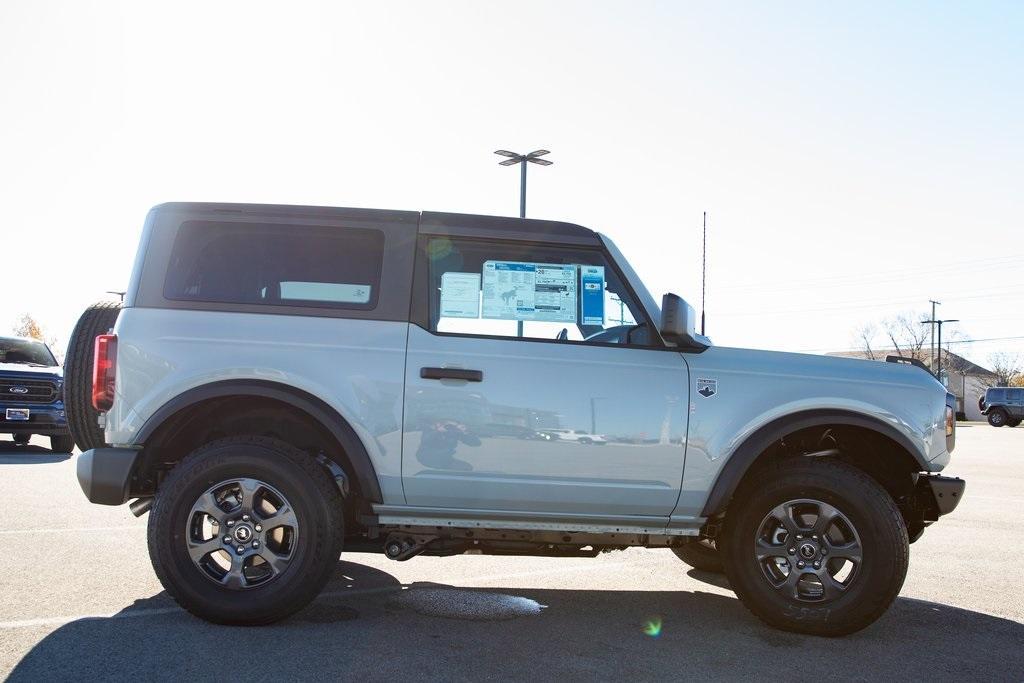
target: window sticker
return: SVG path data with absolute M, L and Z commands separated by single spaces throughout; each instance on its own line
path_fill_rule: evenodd
M 485 261 L 482 272 L 483 318 L 534 321 L 566 322 L 575 323 L 577 319 L 577 269 L 574 265 L 495 261 Z
M 582 313 L 582 326 L 605 326 L 605 290 L 604 267 L 600 266 L 579 265 L 580 272 L 581 288 L 580 294 Z
M 480 289 L 481 275 L 477 273 L 451 272 L 444 272 L 441 279 L 441 292 L 440 317 L 471 318 L 479 318 L 480 312 Z

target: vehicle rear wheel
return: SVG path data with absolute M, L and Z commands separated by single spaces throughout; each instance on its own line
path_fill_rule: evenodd
M 342 548 L 344 527 L 341 495 L 327 471 L 306 453 L 286 443 L 265 437 L 245 436 L 220 439 L 197 449 L 173 469 L 158 491 L 148 525 L 148 546 L 154 570 L 166 590 L 183 608 L 208 621 L 225 624 L 256 625 L 273 623 L 301 609 L 314 599 L 333 572 Z
M 31 438 L 31 434 L 14 434 L 13 439 L 14 443 L 19 446 L 24 446 L 28 444 Z
M 988 421 L 991 426 L 996 427 L 1002 427 L 1008 423 L 1008 417 L 1005 411 L 998 409 L 993 409 L 988 415 Z
M 1022 422 L 1022 418 L 1015 418 L 1013 419 L 1012 419 L 1007 422 L 1007 426 L 1012 427 L 1010 428 L 1019 426 Z
M 719 543 L 730 584 L 746 607 L 767 624 L 784 630 L 822 636 L 838 636 L 853 633 L 871 624 L 887 610 L 902 586 L 907 571 L 909 555 L 908 536 L 902 517 L 891 495 L 863 472 L 842 462 L 820 459 L 790 459 L 774 465 L 736 492 Z
M 56 453 L 71 453 L 73 450 L 75 445 L 73 439 L 70 435 L 59 435 L 50 437 L 51 450 Z
M 684 545 L 673 547 L 672 550 L 677 557 L 695 569 L 711 573 L 724 573 L 724 568 L 721 556 L 718 551 L 714 540 L 701 538 L 689 538 Z
M 108 332 L 116 321 L 120 307 L 119 303 L 106 301 L 94 304 L 85 310 L 78 320 L 70 338 L 65 357 L 64 378 L 64 404 L 69 429 L 74 442 L 82 451 L 105 446 L 104 430 L 98 424 L 99 413 L 92 405 L 92 380 L 95 337 Z

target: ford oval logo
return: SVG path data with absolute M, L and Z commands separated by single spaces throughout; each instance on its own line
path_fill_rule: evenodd
M 29 391 L 28 387 L 20 386 L 9 387 L 9 393 L 20 394 L 27 394 Z

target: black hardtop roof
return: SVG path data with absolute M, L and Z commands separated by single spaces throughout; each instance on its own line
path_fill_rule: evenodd
M 570 223 L 537 219 L 437 212 L 313 206 L 229 203 L 185 202 L 168 202 L 153 207 L 152 213 L 214 214 L 249 215 L 262 218 L 306 218 L 375 221 L 418 226 L 421 233 L 460 236 L 482 236 L 512 239 L 570 242 L 580 244 L 591 244 L 599 242 L 597 233 L 587 228 Z

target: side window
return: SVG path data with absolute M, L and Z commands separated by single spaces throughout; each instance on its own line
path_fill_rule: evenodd
M 477 240 L 456 240 L 437 236 L 427 242 L 430 330 L 439 333 L 464 334 L 606 344 L 650 345 L 650 330 L 639 306 L 600 251 Z
M 374 308 L 378 297 L 384 248 L 384 234 L 378 230 L 340 227 L 189 221 L 180 226 L 174 245 L 164 286 L 164 298 L 175 300 L 247 304 L 264 304 L 370 310 Z
M 1019 402 L 1024 400 L 1024 389 L 1016 388 L 1018 389 L 1011 389 L 1007 390 L 1008 397 L 1008 401 L 1013 402 Z
M 1006 390 L 1004 389 L 991 389 L 985 402 L 992 403 L 1003 402 L 1007 399 L 1005 398 Z

